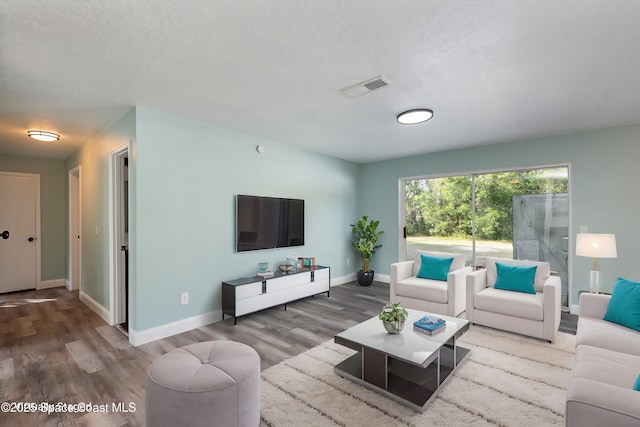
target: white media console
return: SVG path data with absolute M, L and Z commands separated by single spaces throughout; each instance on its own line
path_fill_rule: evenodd
M 326 292 L 330 297 L 330 268 L 322 265 L 303 269 L 297 272 L 282 273 L 278 272 L 273 278 L 266 278 L 251 277 L 222 282 L 222 300 L 223 320 L 225 315 L 233 316 L 235 325 L 238 317 L 278 305 L 284 304 L 285 311 L 287 303 L 303 298 Z

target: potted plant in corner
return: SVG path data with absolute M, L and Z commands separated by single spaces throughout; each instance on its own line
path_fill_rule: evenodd
M 368 216 L 364 216 L 355 224 L 351 224 L 352 230 L 356 237 L 352 244 L 360 253 L 362 260 L 362 269 L 357 272 L 357 280 L 360 285 L 365 286 L 369 286 L 373 283 L 374 273 L 370 268 L 370 263 L 373 256 L 382 245 L 376 245 L 377 241 L 384 232 L 378 231 L 379 221 L 369 220 Z
M 379 315 L 379 319 L 383 321 L 383 324 L 388 333 L 394 334 L 399 332 L 403 329 L 405 321 L 408 315 L 408 312 L 405 308 L 401 307 L 399 302 L 395 303 L 388 302 L 383 308 L 383 309 Z

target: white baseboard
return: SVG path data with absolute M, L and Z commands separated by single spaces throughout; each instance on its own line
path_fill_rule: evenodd
M 338 277 L 331 277 L 331 282 L 330 286 L 332 287 L 342 285 L 356 280 L 356 275 L 355 273 L 351 273 L 344 276 Z
M 579 315 L 579 305 L 574 305 L 576 304 L 572 305 L 571 304 L 570 310 L 570 314 Z
M 110 321 L 110 312 L 100 304 L 87 294 L 81 291 L 80 290 L 79 295 L 80 302 L 82 302 L 90 309 L 94 312 L 107 323 L 111 322 Z
M 357 279 L 356 273 L 352 273 L 344 276 L 338 277 L 331 277 L 331 287 L 338 286 L 351 282 L 356 281 Z M 374 281 L 386 283 L 390 283 L 390 275 L 375 273 L 374 277 Z
M 374 275 L 374 281 L 381 282 L 389 284 L 390 282 L 390 275 L 386 274 L 382 274 L 376 273 Z
M 129 340 L 132 345 L 137 346 L 161 339 L 208 325 L 217 321 L 221 321 L 222 317 L 222 310 L 216 310 L 216 311 L 184 319 L 163 325 L 139 331 L 129 328 Z
M 53 288 L 58 287 L 62 287 L 66 285 L 66 279 L 55 279 L 51 280 L 41 281 L 37 287 L 37 290 Z

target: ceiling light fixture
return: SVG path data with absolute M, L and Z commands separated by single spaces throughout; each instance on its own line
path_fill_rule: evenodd
M 40 141 L 49 142 L 58 141 L 60 137 L 58 134 L 51 132 L 34 130 L 30 130 L 27 132 L 28 136 L 32 138 Z
M 414 124 L 421 123 L 427 121 L 433 117 L 433 111 L 429 109 L 412 109 L 398 114 L 397 118 L 397 122 L 403 124 Z

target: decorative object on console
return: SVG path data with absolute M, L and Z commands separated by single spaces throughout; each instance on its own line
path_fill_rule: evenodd
M 351 243 L 360 253 L 362 260 L 362 269 L 357 272 L 357 280 L 360 285 L 364 286 L 368 286 L 372 284 L 375 272 L 370 269 L 370 262 L 373 256 L 382 245 L 375 245 L 384 231 L 378 231 L 379 221 L 369 220 L 368 216 L 364 216 L 355 224 L 351 224 L 352 229 L 352 233 L 356 235 L 356 239 Z
M 292 271 L 293 269 L 293 265 L 289 264 L 280 264 L 279 267 L 280 271 L 284 272 L 282 273 L 287 273 Z
M 292 267 L 292 270 L 290 271 L 297 272 L 298 270 L 298 260 L 294 253 L 293 255 L 286 256 L 287 261 L 291 263 Z
M 617 258 L 616 240 L 614 234 L 604 234 L 582 233 L 578 233 L 576 239 L 576 256 L 592 257 L 592 269 L 590 273 L 590 291 L 596 294 L 600 292 L 599 281 L 599 272 L 597 266 L 597 258 Z
M 316 261 L 315 257 L 306 258 L 300 257 L 297 262 L 298 269 L 302 270 L 303 269 L 307 269 L 312 268 L 316 266 Z
M 265 262 L 262 262 L 258 264 L 258 265 L 256 273 L 256 277 L 265 278 L 274 276 L 274 272 L 271 269 L 269 263 Z
M 405 308 L 401 307 L 399 302 L 394 303 L 388 302 L 383 308 L 378 318 L 383 321 L 383 324 L 388 333 L 394 334 L 399 333 L 403 329 L 405 321 L 408 315 L 408 312 Z

